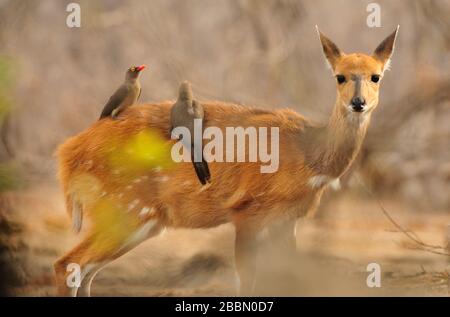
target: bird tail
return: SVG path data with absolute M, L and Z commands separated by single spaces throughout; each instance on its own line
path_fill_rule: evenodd
M 210 177 L 209 170 L 207 162 L 203 161 L 201 162 L 193 162 L 193 165 L 198 178 L 202 185 L 207 185 L 205 184 L 210 183 Z
M 182 82 L 179 88 L 179 91 L 178 100 L 183 101 L 192 101 L 193 97 L 193 93 L 192 91 L 191 84 L 187 81 L 183 81 L 185 82 Z
M 211 177 L 208 165 L 206 161 L 205 161 L 203 157 L 201 162 L 195 162 L 194 157 L 194 151 L 192 151 L 192 160 L 195 171 L 198 178 L 202 185 L 205 185 L 210 182 Z

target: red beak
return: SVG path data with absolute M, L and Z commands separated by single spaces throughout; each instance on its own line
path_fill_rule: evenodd
M 136 70 L 139 72 L 146 68 L 146 65 L 143 65 L 136 67 Z

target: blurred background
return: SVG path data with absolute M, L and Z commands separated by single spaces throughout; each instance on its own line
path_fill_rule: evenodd
M 144 0 L 127 1 L 111 0 L 77 1 L 81 7 L 81 28 L 69 28 L 66 24 L 68 1 L 0 0 L 0 230 L 1 240 L 0 257 L 3 279 L 11 295 L 54 295 L 51 264 L 78 240 L 70 231 L 56 177 L 56 166 L 53 154 L 58 144 L 88 127 L 96 120 L 108 98 L 123 80 L 124 73 L 128 66 L 145 63 L 150 67 L 142 74 L 142 102 L 174 99 L 180 82 L 187 79 L 193 83 L 194 92 L 200 100 L 221 100 L 272 109 L 290 107 L 319 123 L 327 120 L 335 100 L 335 82 L 324 61 L 315 28 L 315 24 L 345 52 L 370 52 L 400 24 L 400 29 L 391 66 L 382 83 L 380 102 L 358 161 L 343 180 L 343 190 L 326 195 L 316 220 L 299 221 L 299 249 L 305 256 L 282 266 L 291 284 L 284 284 L 264 294 L 325 295 L 366 294 L 364 271 L 369 260 L 384 262 L 390 287 L 377 294 L 448 294 L 447 257 L 415 250 L 380 212 L 380 199 L 397 220 L 429 242 L 445 247 L 450 215 L 450 21 L 450 0 L 376 1 L 381 7 L 381 27 L 369 28 L 366 23 L 368 1 L 234 0 Z M 225 226 L 213 230 L 170 232 L 163 239 L 150 242 L 106 269 L 98 277 L 97 295 L 230 295 L 234 286 L 232 254 L 233 228 Z M 317 270 L 316 259 L 325 264 L 323 270 L 337 267 L 350 274 L 356 286 L 342 287 L 348 275 L 330 284 L 323 273 L 304 275 L 305 269 Z M 214 247 L 219 241 L 229 241 L 219 253 Z M 164 253 L 167 248 L 176 250 L 170 256 Z M 183 247 L 183 241 L 189 241 L 189 247 Z M 226 273 L 216 277 L 219 269 Z M 163 263 L 170 263 L 160 272 Z

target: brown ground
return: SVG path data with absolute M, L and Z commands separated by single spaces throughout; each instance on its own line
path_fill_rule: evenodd
M 408 248 L 409 242 L 402 233 L 397 232 L 381 213 L 378 205 L 369 199 L 342 193 L 339 198 L 323 206 L 319 218 L 299 220 L 297 226 L 297 239 L 298 253 L 282 259 L 264 259 L 264 267 L 257 273 L 264 279 L 257 287 L 257 295 L 286 295 L 290 296 L 333 295 L 377 296 L 390 295 L 449 296 L 448 258 Z M 233 251 L 234 229 L 230 224 L 208 230 L 169 230 L 161 236 L 151 239 L 107 267 L 98 274 L 93 284 L 92 296 L 233 296 L 235 279 L 233 264 Z M 10 278 L 10 283 L 14 285 L 13 294 L 21 296 L 55 296 L 52 263 L 61 255 L 72 247 L 80 237 L 71 232 L 68 217 L 65 212 L 61 194 L 57 186 L 53 184 L 44 184 L 37 188 L 5 194 L 2 201 L 2 214 L 12 222 L 6 225 L 3 221 L 0 229 L 2 241 L 9 247 L 9 259 L 18 273 Z M 435 212 L 416 214 L 409 212 L 400 204 L 387 201 L 385 205 L 394 217 L 405 226 L 417 233 L 425 242 L 444 245 L 446 227 L 450 223 L 449 214 Z M 365 269 L 369 262 L 380 263 L 382 271 L 382 288 L 370 290 L 366 285 L 367 273 Z

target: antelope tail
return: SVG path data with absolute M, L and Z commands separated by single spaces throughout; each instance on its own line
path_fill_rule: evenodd
M 81 231 L 83 220 L 83 207 L 82 203 L 77 200 L 75 194 L 69 194 L 67 197 L 67 201 L 66 203 L 68 212 L 71 217 L 72 223 L 72 227 L 75 232 L 78 233 Z

